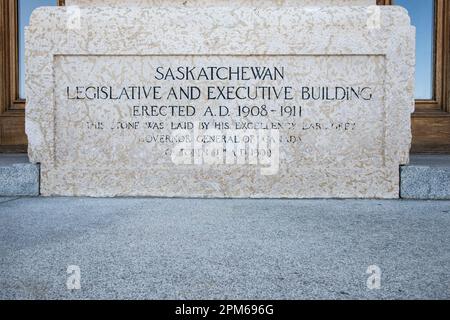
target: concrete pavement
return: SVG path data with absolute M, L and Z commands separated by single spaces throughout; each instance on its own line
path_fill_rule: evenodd
M 450 201 L 367 201 L 345 200 L 242 200 L 35 198 L 0 198 L 0 299 L 117 299 L 418 299 L 450 299 Z M 81 273 L 81 290 L 69 291 L 66 287 L 68 265 L 80 266 Z M 365 272 L 371 264 L 381 267 L 381 289 L 369 290 L 366 284 L 369 275 Z

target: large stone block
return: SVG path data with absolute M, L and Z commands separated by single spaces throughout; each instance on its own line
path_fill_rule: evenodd
M 41 190 L 44 195 L 246 197 L 300 198 L 399 198 L 399 166 L 408 162 L 411 139 L 410 116 L 414 106 L 414 29 L 405 10 L 398 7 L 353 6 L 297 7 L 280 5 L 274 6 L 158 6 L 55 8 L 43 8 L 34 12 L 26 34 L 27 50 L 27 93 L 28 99 L 26 128 L 30 144 L 29 153 L 32 161 L 41 163 Z
M 235 6 L 239 7 L 246 6 L 260 7 L 275 6 L 284 6 L 282 7 L 296 6 L 367 6 L 376 4 L 376 0 L 230 0 L 150 0 L 66 0 L 65 3 L 68 6 L 123 6 L 127 7 L 132 6 L 149 6 L 153 7 L 158 6 L 210 6 L 208 7 L 215 6 L 221 7 L 226 6 Z

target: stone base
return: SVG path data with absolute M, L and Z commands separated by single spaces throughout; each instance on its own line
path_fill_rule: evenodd
M 412 155 L 410 165 L 401 167 L 401 197 L 404 199 L 440 200 L 450 199 L 450 155 Z M 29 164 L 27 155 L 16 155 L 2 154 L 0 157 L 0 196 L 39 196 L 39 166 L 34 164 Z
M 401 168 L 401 197 L 405 199 L 441 200 L 450 199 L 450 155 L 416 155 L 411 158 L 411 164 Z
M 18 155 L 12 154 L 2 154 L 0 157 L 0 196 L 39 196 L 39 165 L 29 163 L 27 155 L 23 154 Z

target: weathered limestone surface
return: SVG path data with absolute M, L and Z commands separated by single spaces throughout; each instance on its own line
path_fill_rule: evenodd
M 259 7 L 264 6 L 323 6 L 327 5 L 338 6 L 364 6 L 375 5 L 376 0 L 230 0 L 152 0 L 65 0 L 66 5 L 89 6 L 107 6 L 111 5 L 116 6 L 167 6 L 229 6 L 255 6 Z
M 399 165 L 407 163 L 411 140 L 410 115 L 414 106 L 414 30 L 406 11 L 398 7 L 296 7 L 280 6 L 210 7 L 83 7 L 76 16 L 71 8 L 46 8 L 35 10 L 26 34 L 27 50 L 27 130 L 31 161 L 41 164 L 41 191 L 43 195 L 246 197 L 303 198 L 399 198 Z M 175 164 L 172 157 L 176 145 L 164 138 L 173 135 L 172 124 L 185 122 L 200 123 L 241 123 L 280 124 L 279 166 L 275 172 L 263 173 L 268 164 Z M 161 86 L 162 95 L 166 97 L 170 87 L 198 86 L 204 93 L 208 86 L 293 86 L 294 99 L 241 101 L 220 99 L 213 101 L 204 98 L 194 101 L 183 99 L 73 100 L 77 86 L 109 86 L 116 89 L 131 86 Z M 284 67 L 285 75 L 275 80 L 186 81 L 154 80 L 158 68 L 221 66 L 228 67 L 247 66 Z M 371 87 L 372 98 L 337 101 L 301 99 L 299 87 Z M 194 116 L 144 116 L 135 114 L 134 106 L 191 105 L 198 111 Z M 249 117 L 237 116 L 239 104 L 268 105 L 269 115 Z M 302 107 L 301 116 L 288 117 L 280 114 L 280 108 L 285 105 Z M 203 114 L 209 105 L 215 108 L 222 105 L 228 106 L 232 114 L 220 117 L 217 110 L 212 114 Z M 118 129 L 117 122 L 129 124 L 140 121 L 138 129 Z M 163 124 L 164 128 L 143 128 L 149 122 Z M 102 121 L 104 128 L 92 126 Z

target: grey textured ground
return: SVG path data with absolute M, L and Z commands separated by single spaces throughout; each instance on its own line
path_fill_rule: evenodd
M 260 200 L 107 199 L 31 198 L 0 198 L 0 298 L 56 299 L 85 298 L 214 299 L 302 299 L 328 298 L 335 299 L 428 298 L 450 299 L 450 202 L 321 200 L 314 201 Z M 366 268 L 374 264 L 383 269 L 381 290 L 370 291 L 366 285 Z M 70 292 L 66 289 L 67 265 L 78 265 L 81 269 L 81 291 Z

